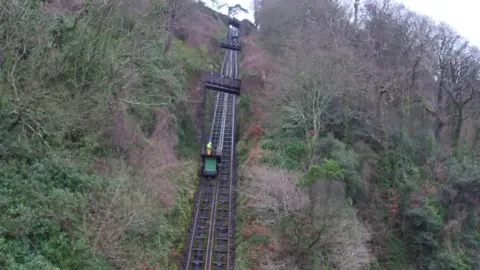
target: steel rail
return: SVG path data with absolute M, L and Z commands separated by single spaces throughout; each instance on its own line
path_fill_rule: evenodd
M 210 270 L 220 270 L 233 269 L 234 261 L 234 246 L 233 242 L 234 234 L 235 190 L 235 146 L 234 142 L 235 134 L 236 96 L 221 92 L 216 93 L 212 124 L 210 131 L 210 138 L 217 147 L 217 154 L 221 155 L 222 159 L 216 179 L 211 180 L 201 177 L 199 188 L 195 196 L 195 206 L 189 231 L 189 235 L 186 253 L 182 262 L 181 269 Z M 221 69 L 221 75 L 234 78 L 238 77 L 238 64 L 236 51 L 228 50 L 225 54 Z M 227 37 L 232 37 L 234 29 L 229 29 Z
M 204 218 L 204 212 L 210 210 L 206 207 L 211 201 L 211 196 L 215 194 L 210 194 L 215 187 L 208 183 L 205 183 L 204 179 L 200 179 L 201 184 L 197 193 L 196 204 L 194 211 L 193 218 L 192 216 L 193 222 L 192 231 L 190 237 L 186 261 L 184 265 L 185 269 L 189 269 L 192 264 L 199 263 L 199 259 L 202 255 L 200 250 L 194 250 L 195 239 L 197 234 L 202 234 L 203 229 L 210 220 Z M 219 109 L 224 109 L 223 105 L 224 93 L 217 93 L 216 96 L 215 108 L 213 114 L 211 130 L 209 140 L 218 144 L 217 139 L 218 128 L 214 128 L 218 125 Z M 226 69 L 228 66 L 230 59 L 228 53 L 225 53 L 224 61 L 222 62 L 221 73 L 226 73 Z M 192 255 L 196 255 L 196 259 L 194 263 L 192 260 Z M 198 268 L 196 267 L 192 269 Z
M 235 104 L 235 95 L 225 94 L 227 97 L 224 101 L 228 101 L 224 109 L 226 115 L 223 138 L 222 164 L 220 168 L 221 173 L 217 178 L 217 182 L 214 202 L 215 216 L 212 216 L 210 226 L 215 229 L 209 231 L 212 233 L 209 237 L 214 243 L 210 246 L 207 254 L 208 260 L 205 270 L 220 269 L 224 270 L 229 269 L 233 269 L 233 264 L 232 255 L 233 251 L 232 238 L 234 237 L 232 223 L 234 203 L 234 172 L 233 168 L 235 155 L 234 150 Z M 229 77 L 236 77 L 237 64 L 234 52 L 229 52 L 230 59 L 228 72 Z M 211 257 L 216 254 L 216 261 Z

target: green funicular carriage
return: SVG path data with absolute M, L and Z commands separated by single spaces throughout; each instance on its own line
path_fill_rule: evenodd
M 221 163 L 221 156 L 219 155 L 214 155 L 212 152 L 212 155 L 202 154 L 201 157 L 202 158 L 200 176 L 202 176 L 208 178 L 214 178 L 217 176 L 219 168 L 219 164 Z

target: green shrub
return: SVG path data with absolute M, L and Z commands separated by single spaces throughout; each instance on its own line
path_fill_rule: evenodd
M 327 136 L 319 139 L 317 143 L 317 152 L 329 159 L 335 160 L 341 167 L 343 171 L 343 181 L 345 181 L 347 194 L 356 203 L 364 197 L 364 189 L 362 179 L 360 161 L 359 155 L 352 150 L 347 148 L 345 144 L 334 138 L 330 133 Z
M 471 270 L 476 269 L 473 265 L 473 260 L 472 260 L 462 252 L 456 252 L 450 249 L 446 249 L 439 251 L 434 257 L 426 259 L 427 269 L 445 269 L 466 270 Z
M 262 156 L 260 161 L 264 164 L 269 164 L 270 166 L 283 167 L 284 167 L 285 161 L 284 157 L 277 153 L 274 153 L 269 156 Z
M 314 165 L 300 181 L 299 185 L 303 186 L 312 184 L 316 181 L 319 180 L 344 179 L 344 170 L 342 169 L 337 161 L 329 159 L 324 159 L 321 165 Z
M 303 156 L 306 152 L 305 146 L 303 142 L 299 140 L 292 139 L 290 142 L 284 145 L 284 153 L 286 157 L 293 160 L 300 161 L 303 157 Z
M 269 135 L 262 141 L 261 146 L 262 149 L 271 151 L 273 152 L 270 156 L 266 157 L 265 156 L 261 158 L 262 163 L 269 164 L 273 166 L 278 166 L 290 170 L 302 170 L 302 163 L 306 153 L 306 149 L 305 145 L 302 140 L 296 137 L 289 137 L 285 134 L 278 134 L 276 135 Z
M 183 157 L 188 158 L 196 158 L 200 150 L 200 146 L 197 140 L 197 132 L 195 129 L 195 125 L 194 120 L 187 108 L 183 106 L 179 106 L 175 113 L 176 117 L 174 118 L 175 122 L 170 125 L 175 130 L 177 130 L 177 135 L 178 141 L 175 147 L 177 152 Z
M 377 174 L 376 178 L 378 186 L 382 188 L 400 188 L 406 184 L 411 184 L 416 181 L 420 179 L 420 170 L 414 164 L 409 157 L 393 150 L 384 153 L 378 157 L 375 166 Z
M 0 205 L 0 237 L 0 257 L 8 258 L 5 267 L 14 269 L 24 267 L 42 267 L 53 266 L 63 269 L 102 269 L 105 265 L 100 259 L 96 257 L 86 244 L 87 240 L 82 231 L 82 227 L 85 221 L 84 215 L 89 204 L 89 198 L 87 194 L 103 187 L 105 182 L 100 178 L 83 174 L 82 169 L 65 162 L 50 160 L 43 160 L 30 165 L 22 165 L 17 163 L 5 164 L 0 164 L 0 178 L 3 182 L 0 192 L 3 201 Z
M 278 149 L 276 144 L 275 143 L 272 139 L 265 139 L 262 143 L 262 149 L 267 150 L 273 151 Z
M 407 223 L 406 229 L 409 249 L 414 254 L 424 256 L 425 267 L 427 267 L 434 261 L 437 254 L 441 247 L 441 236 L 440 234 L 443 227 L 443 222 L 435 207 L 426 202 L 420 207 L 412 207 L 405 212 Z
M 208 54 L 208 48 L 206 45 L 202 46 L 198 49 L 188 47 L 182 40 L 175 39 L 172 45 L 172 54 L 171 58 L 176 65 L 183 65 L 183 68 L 187 75 L 190 75 L 203 69 L 206 69 L 212 65 L 212 61 Z
M 146 13 L 132 12 L 130 1 L 86 1 L 80 13 L 65 15 L 40 9 L 44 1 L 7 1 L 2 5 L 2 16 L 0 47 L 5 48 L 0 54 L 0 149 L 0 227 L 0 268 L 13 269 L 111 269 L 117 267 L 118 260 L 134 268 L 139 260 L 152 262 L 161 261 L 163 269 L 171 269 L 170 249 L 183 238 L 189 202 L 185 190 L 181 189 L 170 216 L 156 198 L 137 183 L 139 176 L 129 170 L 118 177 L 100 178 L 87 174 L 83 166 L 71 164 L 71 160 L 88 163 L 90 171 L 97 159 L 121 161 L 122 156 L 104 142 L 110 139 L 103 136 L 117 116 L 112 108 L 125 109 L 134 124 L 138 124 L 140 133 L 149 136 L 156 122 L 152 108 L 163 107 L 176 114 L 174 128 L 180 128 L 179 140 L 184 143 L 181 153 L 198 152 L 195 147 L 194 132 L 190 116 L 178 112 L 187 110 L 178 106 L 186 101 L 188 76 L 211 64 L 205 46 L 197 50 L 175 40 L 170 53 L 163 55 L 165 33 L 160 25 L 166 10 L 159 1 Z M 100 247 L 91 240 L 99 234 L 96 222 L 114 223 L 123 233 L 114 242 Z M 134 206 L 139 208 L 130 221 L 122 219 Z M 120 213 L 115 219 L 107 209 Z M 114 258 L 103 249 L 115 250 Z
M 244 115 L 246 116 L 250 113 L 251 95 L 247 93 L 243 93 L 240 97 L 239 102 L 240 107 Z
M 261 235 L 254 235 L 249 238 L 249 243 L 252 245 L 258 245 L 263 244 L 268 247 L 270 241 L 269 240 L 269 239 Z
M 157 121 L 156 116 L 152 107 L 141 104 L 134 106 L 132 105 L 128 107 L 127 112 L 129 115 L 133 116 L 133 118 L 134 122 L 138 123 L 138 125 L 143 134 L 147 137 L 150 137 L 155 127 L 155 125 Z
M 247 160 L 249 153 L 248 145 L 246 141 L 244 140 L 239 140 L 236 146 L 236 154 L 237 164 L 242 164 L 247 161 Z
M 408 250 L 405 242 L 398 236 L 393 235 L 388 238 L 385 244 L 386 252 L 385 261 L 385 265 L 388 270 L 401 270 L 408 269 L 408 264 L 409 260 L 408 255 Z

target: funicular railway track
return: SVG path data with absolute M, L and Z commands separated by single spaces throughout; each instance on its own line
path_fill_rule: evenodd
M 218 170 L 218 174 L 214 179 L 200 178 L 200 184 L 196 196 L 196 201 L 189 230 L 189 234 L 180 269 L 209 270 L 216 269 L 221 270 L 234 269 L 234 223 L 235 199 L 235 148 L 234 135 L 236 104 L 236 96 L 223 92 L 216 92 L 211 126 L 209 133 L 214 152 L 222 157 Z M 237 51 L 227 49 L 221 71 L 221 76 L 237 78 L 238 74 Z M 229 29 L 227 40 L 231 39 L 233 29 Z

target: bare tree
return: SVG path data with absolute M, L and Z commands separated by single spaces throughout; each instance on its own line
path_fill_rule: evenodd
M 239 4 L 237 4 L 233 6 L 228 6 L 227 4 L 228 10 L 228 15 L 233 17 L 234 16 L 235 16 L 240 12 L 248 13 L 248 10 L 244 8 Z
M 354 25 L 353 25 L 356 30 L 358 23 L 358 14 L 359 12 L 360 0 L 354 0 Z
M 480 60 L 478 52 L 468 47 L 465 41 L 446 62 L 447 65 L 442 67 L 448 74 L 447 78 L 443 78 L 442 87 L 449 96 L 450 103 L 455 110 L 453 126 L 453 131 L 452 138 L 455 144 L 458 144 L 461 130 L 464 120 L 468 118 L 467 112 L 465 110 L 469 103 L 478 97 L 478 75 L 480 71 Z
M 463 39 L 454 31 L 445 25 L 440 25 L 436 34 L 437 45 L 436 49 L 435 78 L 437 83 L 436 94 L 436 107 L 435 114 L 436 118 L 435 133 L 436 137 L 439 137 L 442 130 L 447 124 L 451 124 L 452 128 L 452 139 L 455 145 L 458 143 L 460 136 L 462 126 L 465 120 L 469 118 L 475 110 L 469 109 L 470 103 L 478 97 L 478 75 L 480 71 L 480 56 L 478 51 L 468 45 L 468 42 Z
M 262 262 L 262 269 L 295 269 L 311 260 L 317 266 L 329 263 L 339 269 L 359 269 L 368 262 L 368 250 L 365 245 L 368 238 L 368 234 L 365 229 L 356 219 L 355 215 L 345 203 L 344 195 L 344 183 L 337 181 L 327 181 L 319 179 L 313 186 L 302 189 L 297 187 L 298 175 L 278 169 L 261 167 L 250 167 L 245 172 L 246 179 L 241 188 L 241 194 L 249 200 L 248 206 L 259 216 L 258 222 L 268 226 L 275 231 L 279 241 L 280 249 L 275 252 L 270 251 Z M 336 250 L 330 253 L 326 252 L 320 261 L 315 262 L 313 254 L 321 254 L 320 250 Z
M 173 31 L 177 25 L 180 19 L 181 19 L 188 15 L 193 9 L 193 3 L 189 0 L 167 0 L 167 13 L 165 23 L 165 27 L 167 34 L 166 42 L 163 54 L 166 55 L 170 49 L 173 35 Z
M 260 18 L 260 13 L 262 8 L 263 0 L 253 0 L 254 19 L 255 22 L 254 22 L 256 26 L 259 26 Z
M 376 113 L 375 120 L 379 122 L 384 138 L 403 130 L 412 134 L 426 131 L 425 122 L 431 120 L 424 117 L 423 101 L 426 93 L 431 93 L 433 85 L 432 66 L 432 54 L 429 50 L 432 46 L 433 40 L 432 33 L 435 25 L 429 19 L 418 15 L 401 6 L 392 5 L 389 1 L 370 1 L 366 4 L 364 22 L 365 30 L 362 34 L 357 47 L 369 63 L 370 67 L 368 73 L 371 81 L 370 98 L 375 100 Z
M 478 121 L 479 106 L 476 102 L 480 85 L 480 56 L 478 51 L 470 47 L 456 32 L 451 30 L 388 0 L 350 0 L 345 6 L 338 8 L 339 1 L 309 1 L 274 0 L 270 1 L 256 1 L 256 16 L 262 27 L 259 32 L 266 47 L 278 57 L 270 76 L 269 100 L 276 108 L 269 108 L 279 120 L 281 128 L 305 134 L 305 142 L 310 150 L 305 169 L 319 161 L 314 151 L 316 138 L 325 131 L 336 131 L 332 124 L 348 126 L 349 139 L 358 140 L 358 135 L 363 135 L 361 139 L 371 137 L 380 143 L 380 147 L 402 151 L 417 163 L 429 166 L 430 160 L 434 160 L 436 169 L 439 163 L 430 148 L 430 139 L 442 137 L 446 134 L 457 144 L 461 136 L 461 130 L 468 126 L 466 120 L 474 117 Z M 311 186 L 298 195 L 303 204 L 280 219 L 288 219 L 294 229 L 283 231 L 288 236 L 284 242 L 294 247 L 282 260 L 273 256 L 266 263 L 272 269 L 284 263 L 293 269 L 292 258 L 297 266 L 310 254 L 311 249 L 323 250 L 325 233 L 333 227 L 341 227 L 334 216 L 329 216 L 329 209 L 336 209 L 335 200 L 321 203 L 328 205 L 328 209 L 316 208 L 317 198 L 323 199 L 337 192 L 321 193 L 330 187 Z M 353 3 L 353 16 L 344 16 L 346 9 L 350 10 Z M 351 269 L 348 263 L 338 268 Z M 319 191 L 316 196 L 309 195 L 313 191 Z M 337 138 L 346 133 L 337 132 Z M 439 141 L 444 146 L 448 145 L 443 141 Z

